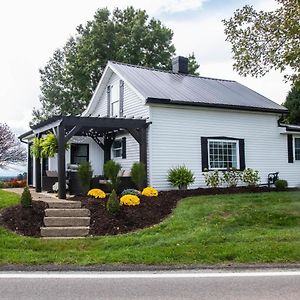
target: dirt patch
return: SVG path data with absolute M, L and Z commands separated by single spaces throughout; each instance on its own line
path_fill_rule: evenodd
M 101 199 L 97 200 L 86 197 L 78 196 L 74 197 L 74 200 L 81 201 L 83 207 L 88 208 L 91 214 L 90 234 L 95 236 L 102 235 L 114 235 L 133 231 L 154 225 L 159 223 L 169 215 L 176 206 L 178 201 L 186 197 L 204 195 L 231 194 L 240 193 L 254 193 L 274 191 L 275 190 L 267 187 L 257 187 L 255 188 L 241 187 L 235 188 L 219 188 L 211 189 L 203 188 L 181 191 L 177 190 L 160 192 L 158 197 L 140 197 L 141 201 L 140 205 L 132 207 L 123 206 L 118 216 L 111 216 L 106 210 L 106 203 L 107 199 Z M 19 234 L 38 237 L 40 236 L 40 229 L 43 225 L 44 211 L 47 207 L 46 203 L 39 201 L 34 201 L 32 208 L 24 208 L 20 205 L 15 206 L 4 209 L 0 212 L 0 225 L 1 225 Z M 231 216 L 224 215 L 224 219 Z
M 46 202 L 38 201 L 34 201 L 31 208 L 24 208 L 20 205 L 14 206 L 4 209 L 0 213 L 0 225 L 19 234 L 29 236 L 40 237 L 40 229 L 43 225 L 44 211 L 47 206 Z

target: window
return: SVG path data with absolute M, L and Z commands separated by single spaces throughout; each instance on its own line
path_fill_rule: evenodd
M 120 113 L 120 101 L 119 88 L 118 84 L 114 84 L 111 88 L 110 92 L 111 94 L 111 116 L 115 117 L 119 117 Z
M 87 144 L 71 144 L 71 164 L 81 164 L 81 163 L 89 161 L 89 145 Z
M 300 138 L 296 138 L 294 139 L 295 145 L 295 160 L 300 160 Z
M 237 140 L 220 140 L 208 139 L 208 163 L 209 169 L 223 169 L 234 168 L 239 169 L 239 159 L 238 155 L 239 151 L 239 145 Z
M 123 157 L 122 156 L 122 140 L 115 140 L 112 145 L 112 150 L 113 158 Z

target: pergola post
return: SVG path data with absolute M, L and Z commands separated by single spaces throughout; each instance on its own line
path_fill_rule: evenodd
M 105 135 L 104 140 L 104 163 L 108 162 L 107 161 L 111 160 L 111 147 L 115 138 L 113 135 Z
M 65 129 L 64 127 L 61 123 L 58 127 L 57 133 L 58 145 L 58 152 L 57 156 L 58 160 L 58 198 L 61 199 L 66 199 L 66 175 L 65 154 Z
M 140 133 L 140 138 L 139 147 L 140 153 L 139 153 L 140 158 L 140 162 L 144 164 L 145 166 L 146 176 L 146 180 L 145 184 L 146 186 L 148 182 L 147 165 L 147 132 L 146 128 L 141 128 L 139 129 Z
M 40 192 L 42 191 L 41 180 L 41 159 L 37 157 L 35 159 L 35 190 L 36 192 Z

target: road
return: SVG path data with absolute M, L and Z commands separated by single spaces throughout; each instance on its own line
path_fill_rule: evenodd
M 0 272 L 0 300 L 59 300 L 63 299 L 80 300 L 105 299 L 173 299 L 225 299 L 258 299 L 300 299 L 300 270 L 268 271 L 228 272 L 222 271 L 200 272 L 113 272 L 109 273 L 83 272 L 69 272 L 65 273 L 25 272 L 6 273 Z

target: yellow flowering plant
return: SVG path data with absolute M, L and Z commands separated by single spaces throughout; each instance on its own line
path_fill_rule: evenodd
M 133 195 L 125 195 L 121 197 L 120 200 L 121 205 L 134 206 L 138 205 L 140 204 L 140 200 L 137 196 Z
M 106 196 L 105 192 L 103 190 L 95 188 L 96 189 L 91 189 L 88 193 L 87 195 L 92 197 L 97 198 L 104 199 Z
M 142 194 L 143 196 L 152 197 L 157 197 L 158 195 L 158 191 L 152 187 L 147 187 L 143 189 Z

